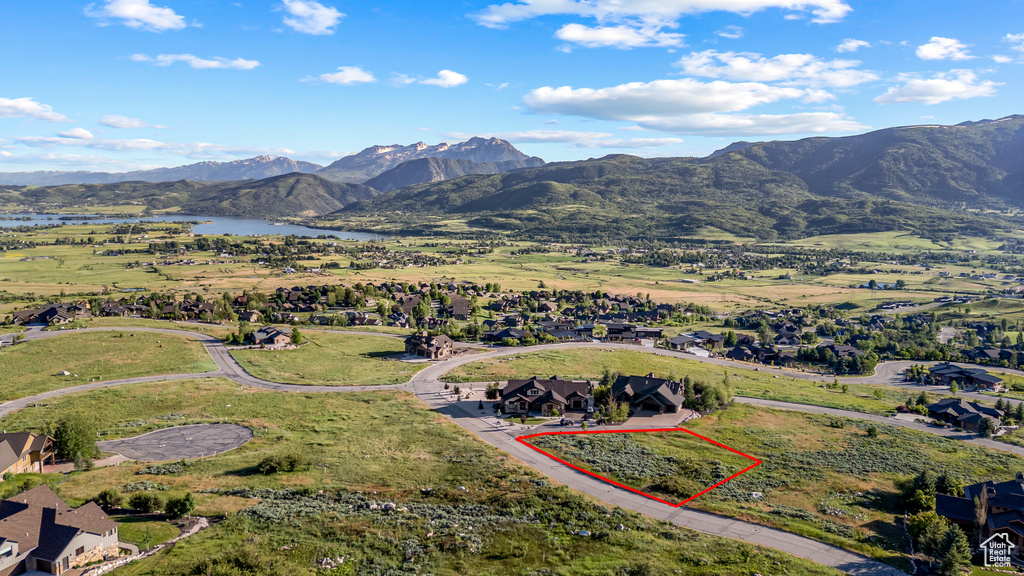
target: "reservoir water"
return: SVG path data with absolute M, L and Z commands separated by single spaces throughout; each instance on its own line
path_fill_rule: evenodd
M 321 235 L 333 235 L 344 240 L 379 240 L 384 238 L 375 234 L 311 228 L 304 226 L 250 218 L 212 216 L 172 215 L 162 215 L 143 217 L 109 217 L 104 215 L 86 214 L 1 214 L 0 219 L 0 228 L 8 228 L 17 226 L 64 223 L 68 225 L 105 225 L 129 223 L 197 221 L 204 223 L 193 226 L 194 234 L 209 235 L 219 235 L 228 234 L 240 236 L 265 235 L 291 235 L 315 237 Z M 89 219 L 60 219 L 70 217 L 83 217 Z

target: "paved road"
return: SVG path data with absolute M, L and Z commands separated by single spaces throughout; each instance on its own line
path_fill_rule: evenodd
M 502 348 L 434 363 L 415 375 L 407 384 L 374 386 L 309 386 L 278 383 L 255 378 L 241 367 L 216 337 L 183 330 L 152 328 L 89 328 L 84 331 L 113 330 L 175 334 L 193 338 L 202 342 L 220 369 L 209 373 L 168 376 L 164 375 L 88 384 L 49 392 L 0 405 L 0 417 L 38 401 L 72 393 L 133 383 L 192 378 L 225 377 L 244 385 L 283 392 L 342 392 L 402 389 L 412 391 L 430 407 L 452 418 L 455 423 L 548 476 L 604 501 L 700 531 L 741 540 L 773 548 L 857 575 L 893 575 L 902 573 L 889 566 L 826 544 L 774 529 L 684 508 L 674 508 L 618 488 L 554 462 L 521 445 L 503 429 L 495 428 L 444 399 L 440 378 L 457 367 L 479 360 L 548 350 L 587 349 L 627 350 L 698 361 L 739 369 L 752 369 L 752 365 L 716 358 L 702 358 L 675 351 L 624 344 L 598 343 L 570 343 L 535 346 L 528 349 Z M 848 417 L 916 429 L 929 433 L 962 439 L 986 447 L 1024 455 L 1024 449 L 947 430 L 885 417 L 836 409 L 747 398 L 736 398 L 740 402 L 798 411 Z M 898 385 L 918 389 L 922 387 L 901 382 L 899 374 L 915 362 L 887 362 L 880 364 L 875 375 L 858 378 L 842 378 L 841 382 Z M 767 367 L 756 367 L 762 372 L 815 381 L 832 381 L 832 376 Z M 31 329 L 26 335 L 26 342 L 73 332 L 46 332 Z M 336 332 L 380 336 L 380 333 L 337 331 Z M 1024 374 L 1020 371 L 1003 370 L 1009 373 Z

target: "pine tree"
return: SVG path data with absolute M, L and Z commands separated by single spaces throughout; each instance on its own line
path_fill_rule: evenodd
M 970 566 L 971 552 L 967 538 L 957 526 L 950 526 L 945 532 L 938 546 L 936 557 L 939 562 L 939 573 L 943 576 L 956 576 L 960 574 L 963 568 Z

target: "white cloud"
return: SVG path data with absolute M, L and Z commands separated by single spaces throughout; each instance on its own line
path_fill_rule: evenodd
M 349 85 L 359 83 L 372 83 L 377 81 L 373 74 L 364 70 L 357 66 L 343 66 L 338 68 L 338 72 L 328 73 L 322 74 L 315 78 L 325 82 L 341 85 Z M 312 78 L 307 78 L 302 81 L 314 80 Z
M 149 139 L 106 139 L 96 138 L 84 139 L 79 136 L 69 137 L 64 133 L 57 137 L 24 137 L 15 139 L 15 143 L 34 148 L 48 148 L 58 146 L 77 147 L 109 151 L 153 151 L 174 154 L 195 159 L 212 159 L 230 157 L 260 155 L 294 155 L 294 150 L 283 148 L 267 148 L 247 146 L 222 145 L 203 142 L 193 142 L 183 143 L 165 142 Z
M 668 146 L 683 142 L 682 139 L 669 137 L 663 138 L 636 138 L 620 139 L 612 138 L 613 134 L 605 132 L 598 132 L 559 130 L 530 130 L 498 133 L 446 133 L 446 138 L 465 140 L 475 136 L 487 138 L 494 137 L 508 141 L 514 144 L 528 144 L 532 143 L 551 144 L 571 144 L 576 148 L 592 149 L 597 148 L 652 148 Z
M 420 84 L 437 86 L 445 88 L 449 88 L 461 85 L 467 83 L 469 80 L 467 76 L 451 70 L 441 70 L 436 78 L 419 80 Z
M 825 86 L 839 88 L 846 88 L 878 79 L 876 73 L 854 69 L 861 63 L 855 60 L 823 60 L 808 54 L 783 54 L 769 58 L 753 53 L 721 52 L 713 50 L 690 53 L 675 64 L 687 75 L 738 81 L 778 82 L 789 85 Z
M 855 39 L 846 39 L 836 47 L 836 51 L 841 53 L 854 52 L 862 48 L 867 48 L 872 47 L 870 43 L 866 41 Z
M 993 61 L 999 64 L 1004 64 L 1009 63 L 1015 60 L 1011 57 L 1003 55 L 995 55 L 991 57 Z
M 628 120 L 639 115 L 678 115 L 708 112 L 726 112 L 743 110 L 761 104 L 802 97 L 806 93 L 798 88 L 770 86 L 762 83 L 733 83 L 718 81 L 705 83 L 694 79 L 658 80 L 646 83 L 636 82 L 601 89 L 562 87 L 544 87 L 533 90 L 524 97 L 524 102 L 533 112 L 564 114 L 611 120 Z
M 847 131 L 862 129 L 862 125 L 837 112 L 766 115 L 731 114 L 757 106 L 789 99 L 820 100 L 820 91 L 752 82 L 736 83 L 721 81 L 704 82 L 688 78 L 676 80 L 658 80 L 646 83 L 635 82 L 601 89 L 562 87 L 543 87 L 532 91 L 524 97 L 524 103 L 533 113 L 570 115 L 601 120 L 627 121 L 643 128 L 676 133 L 737 135 L 746 134 L 790 134 Z
M 996 92 L 995 88 L 1001 84 L 987 80 L 981 81 L 973 71 L 960 69 L 937 74 L 931 78 L 925 79 L 909 75 L 901 76 L 902 85 L 890 88 L 886 93 L 875 98 L 874 102 L 881 104 L 902 103 L 919 103 L 927 105 L 933 105 L 952 100 L 994 96 Z
M 157 66 L 169 66 L 176 62 L 184 62 L 194 69 L 223 69 L 250 70 L 260 66 L 260 62 L 255 60 L 248 60 L 237 58 L 233 60 L 221 57 L 215 57 L 207 59 L 197 57 L 190 54 L 163 54 L 153 57 L 143 54 L 135 54 L 131 56 L 131 61 L 152 63 Z
M 314 35 L 329 35 L 334 33 L 334 28 L 345 15 L 333 7 L 323 5 L 312 0 L 283 0 L 283 8 L 288 14 L 282 22 L 297 32 Z
M 593 18 L 600 22 L 611 22 L 622 23 L 631 20 L 649 24 L 665 25 L 687 15 L 719 11 L 726 11 L 745 15 L 759 11 L 774 8 L 812 13 L 814 22 L 825 23 L 839 21 L 851 11 L 851 7 L 841 0 L 608 0 L 519 0 L 514 2 L 490 5 L 484 10 L 471 16 L 481 25 L 498 28 L 506 26 L 510 23 L 550 15 L 570 15 Z
M 54 112 L 51 106 L 39 103 L 28 97 L 10 99 L 0 97 L 0 118 L 17 118 L 21 117 L 38 119 L 53 122 L 67 122 L 70 120 L 64 115 Z
M 151 124 L 137 118 L 133 118 L 119 115 L 104 115 L 99 122 L 101 125 L 112 128 L 124 129 L 135 128 L 154 128 L 163 129 L 167 126 L 156 124 Z
M 100 8 L 95 8 L 94 4 L 89 5 L 84 9 L 87 16 L 105 19 L 118 19 L 125 25 L 134 28 L 158 32 L 169 30 L 178 30 L 186 27 L 185 19 L 169 8 L 153 6 L 148 0 L 106 0 Z
M 464 133 L 456 132 L 444 134 L 446 138 L 465 140 L 474 137 L 490 138 L 494 137 L 514 143 L 552 143 L 573 144 L 611 137 L 613 134 L 602 132 L 572 131 L 568 130 L 530 130 L 528 131 L 518 131 L 495 133 Z
M 555 36 L 562 40 L 590 48 L 603 47 L 613 47 L 623 49 L 639 47 L 675 47 L 682 46 L 684 35 L 676 33 L 661 32 L 659 27 L 635 27 L 626 25 L 590 27 L 575 23 L 565 25 L 556 32 Z
M 915 54 L 922 60 L 944 60 L 948 59 L 957 61 L 970 59 L 975 57 L 969 54 L 968 46 L 956 39 L 935 36 L 931 38 L 929 42 L 918 47 Z
M 79 127 L 63 132 L 59 132 L 58 135 L 64 138 L 81 139 L 86 140 L 95 138 L 93 134 L 87 130 Z
M 1011 49 L 1022 52 L 1024 52 L 1024 33 L 1019 34 L 1008 34 L 1002 38 L 1002 42 L 1006 42 L 1011 44 Z
M 738 39 L 743 37 L 743 28 L 735 25 L 729 25 L 716 32 L 716 34 L 722 37 L 730 39 Z
M 771 115 L 721 114 L 714 113 L 690 115 L 676 118 L 640 117 L 636 121 L 653 129 L 679 133 L 690 134 L 732 136 L 745 135 L 768 135 L 849 132 L 863 130 L 867 127 L 839 113 L 829 112 L 806 113 Z
M 582 148 L 656 148 L 674 145 L 682 143 L 684 139 L 667 137 L 669 138 L 641 138 L 619 139 L 608 139 L 598 140 L 580 143 L 577 147 Z

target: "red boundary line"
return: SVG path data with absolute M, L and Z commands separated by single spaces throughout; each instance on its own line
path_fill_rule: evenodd
M 640 495 L 673 507 L 681 507 L 700 496 L 759 466 L 762 462 L 756 458 L 703 436 L 685 428 L 660 428 L 656 429 L 614 430 L 586 431 L 565 431 L 547 432 L 517 437 L 516 441 L 556 461 L 580 472 Z M 678 503 L 672 503 L 642 491 L 602 476 L 561 459 L 526 441 L 531 438 L 554 435 L 603 434 L 615 433 L 619 434 L 628 433 L 650 433 L 653 432 L 684 432 L 755 462 L 746 468 L 688 498 Z

